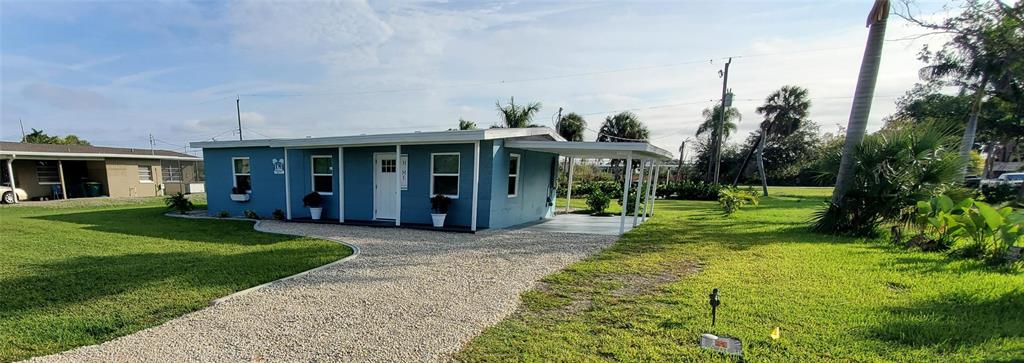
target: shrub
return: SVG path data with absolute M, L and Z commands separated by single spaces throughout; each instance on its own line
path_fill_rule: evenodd
M 183 193 L 179 192 L 165 198 L 164 201 L 168 208 L 176 211 L 181 214 L 185 214 L 195 208 L 192 202 L 191 202 Z
M 965 237 L 970 241 L 973 248 L 980 248 L 989 262 L 994 264 L 1005 262 L 1008 256 L 1009 249 L 1016 244 L 1024 242 L 1024 214 L 1013 212 L 1012 208 L 1008 207 L 997 209 L 984 202 L 973 201 L 973 208 L 965 208 L 964 213 L 957 216 L 957 221 L 962 227 Z
M 726 215 L 730 215 L 741 209 L 741 207 L 747 204 L 758 205 L 759 201 L 759 195 L 756 191 L 750 190 L 743 190 L 733 187 L 728 187 L 721 190 L 718 200 L 721 207 Z
M 253 219 L 260 219 L 259 215 L 254 211 L 252 210 L 246 210 L 244 211 L 244 215 L 246 218 Z
M 431 209 L 433 213 L 442 214 L 447 214 L 449 210 L 452 201 L 451 198 L 441 194 L 438 194 L 433 196 L 430 200 L 431 204 Z
M 230 217 L 230 213 L 229 212 L 225 210 L 222 210 L 216 215 L 220 218 L 226 218 Z
M 646 200 L 646 196 L 645 194 L 647 186 L 645 185 L 641 185 L 637 188 L 631 188 L 629 193 L 625 202 L 622 200 L 621 193 L 619 194 L 618 203 L 621 206 L 627 211 L 627 214 L 633 214 L 635 209 L 633 208 L 638 205 L 636 204 L 637 192 L 639 190 L 641 194 L 641 200 L 638 207 L 641 214 L 645 208 Z
M 283 220 L 287 217 L 286 216 L 285 212 L 280 209 L 275 209 L 273 213 L 272 214 L 273 218 L 277 220 Z
M 854 170 L 850 189 L 839 204 L 828 203 L 827 207 L 816 214 L 812 230 L 824 233 L 860 236 L 875 236 L 880 225 L 885 222 L 910 222 L 913 218 L 916 202 L 925 199 L 958 182 L 964 162 L 959 157 L 959 138 L 955 128 L 932 123 L 908 128 L 883 130 L 868 136 L 853 150 Z M 829 169 L 821 170 L 823 177 L 835 177 L 842 154 L 835 153 L 826 156 Z
M 692 181 L 686 180 L 675 184 L 675 198 L 686 200 L 705 200 L 709 201 L 718 199 L 720 191 L 722 187 L 720 185 L 707 183 L 700 181 Z
M 955 237 L 962 229 L 957 219 L 957 215 L 962 213 L 964 208 L 968 207 L 974 202 L 970 199 L 963 199 L 959 204 L 954 202 L 949 196 L 940 195 L 925 201 L 918 201 L 916 207 L 916 213 L 913 223 L 918 229 L 917 241 L 935 241 L 926 245 L 935 245 L 935 250 L 947 250 L 955 241 Z
M 670 183 L 659 184 L 655 192 L 655 196 L 659 198 L 666 199 L 670 197 L 675 194 L 676 188 L 675 183 L 669 182 Z
M 592 214 L 604 214 L 605 210 L 609 207 L 610 203 L 610 197 L 598 190 L 588 195 L 586 202 Z
M 303 197 L 302 199 L 304 206 L 312 208 L 318 208 L 322 206 L 323 200 L 322 196 L 317 192 L 311 192 Z

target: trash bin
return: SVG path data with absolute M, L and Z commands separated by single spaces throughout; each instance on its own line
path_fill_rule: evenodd
M 95 182 L 86 182 L 85 185 L 85 193 L 84 193 L 86 197 L 97 197 L 101 195 L 101 183 Z

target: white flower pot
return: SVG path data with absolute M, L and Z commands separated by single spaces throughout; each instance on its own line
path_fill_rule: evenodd
M 241 202 L 245 202 L 250 200 L 250 196 L 247 192 L 242 194 L 230 194 L 230 197 L 232 201 Z
M 316 208 L 310 207 L 311 218 L 314 220 L 319 220 L 321 219 L 322 211 L 322 207 L 318 207 Z
M 434 228 L 439 228 L 443 227 L 446 216 L 446 214 L 436 214 L 432 213 L 431 215 L 433 223 Z

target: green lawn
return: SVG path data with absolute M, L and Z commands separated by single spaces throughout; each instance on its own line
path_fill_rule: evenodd
M 830 194 L 827 188 L 775 188 L 758 208 L 747 207 L 731 217 L 723 217 L 716 202 L 658 201 L 656 216 L 601 253 L 545 278 L 539 287 L 522 295 L 523 305 L 519 311 L 472 341 L 456 358 L 466 361 L 672 361 L 721 360 L 722 356 L 696 348 L 699 335 L 705 332 L 741 338 L 748 361 L 1012 361 L 1024 358 L 1024 274 L 994 270 L 973 261 L 948 259 L 943 254 L 915 252 L 886 246 L 883 242 L 825 236 L 806 232 L 806 221 Z M 710 327 L 709 291 L 717 286 L 721 292 L 718 326 Z M 781 338 L 775 341 L 768 336 L 773 327 L 781 326 Z
M 3 235 L 0 245 L 0 361 L 10 361 L 57 352 L 80 346 L 94 344 L 156 325 L 208 305 L 212 299 L 325 264 L 351 254 L 349 247 L 328 241 L 261 233 L 252 230 L 252 222 L 180 219 L 162 216 L 166 210 L 159 199 L 124 201 L 99 199 L 46 204 L 42 206 L 0 206 Z

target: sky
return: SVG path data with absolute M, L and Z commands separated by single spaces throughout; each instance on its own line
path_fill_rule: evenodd
M 693 137 L 703 111 L 721 97 L 720 71 L 727 57 L 733 57 L 728 82 L 742 116 L 736 142 L 758 127 L 761 118 L 754 110 L 770 92 L 786 84 L 808 88 L 812 103 L 810 118 L 826 133 L 846 125 L 867 31 L 864 21 L 873 1 L 639 1 L 623 2 L 519 1 L 510 2 L 300 1 L 218 2 L 85 1 L 65 2 L 3 0 L 0 7 L 0 140 L 17 141 L 21 136 L 21 124 L 53 134 L 75 134 L 97 145 L 149 148 L 152 133 L 158 148 L 185 151 L 188 141 L 237 139 L 236 101 L 239 97 L 244 138 L 307 137 L 445 130 L 457 126 L 461 117 L 484 127 L 499 123 L 495 102 L 541 102 L 543 106 L 534 123 L 551 126 L 558 109 L 583 115 L 588 124 L 587 140 L 593 140 L 605 117 L 624 110 L 634 111 L 649 128 L 652 143 L 678 155 L 679 142 Z M 926 43 L 936 48 L 946 40 L 935 36 L 918 37 L 925 32 L 892 15 L 890 21 L 868 131 L 880 129 L 883 117 L 894 112 L 896 99 L 918 82 L 919 52 Z M 944 2 L 917 2 L 909 11 L 924 18 L 939 19 L 947 15 Z

